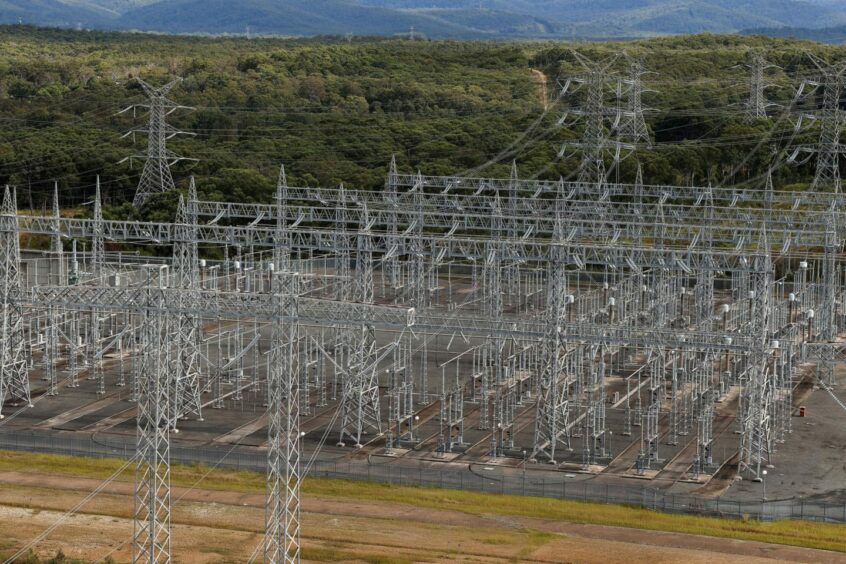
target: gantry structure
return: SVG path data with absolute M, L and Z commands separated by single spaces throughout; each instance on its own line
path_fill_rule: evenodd
M 3 314 L 0 353 L 0 408 L 30 405 L 34 385 L 44 385 L 47 398 L 92 379 L 99 394 L 113 386 L 126 387 L 138 408 L 133 546 L 135 562 L 171 562 L 170 444 L 186 417 L 200 421 L 212 410 L 254 393 L 267 409 L 266 533 L 261 549 L 266 562 L 300 561 L 303 417 L 337 412 L 338 417 L 324 417 L 320 435 L 337 437 L 337 447 L 377 452 L 426 451 L 437 457 L 477 456 L 493 462 L 515 458 L 557 469 L 601 473 L 612 469 L 644 476 L 676 471 L 676 478 L 711 475 L 722 465 L 735 465 L 738 476 L 757 480 L 791 430 L 794 388 L 810 378 L 832 394 L 834 365 L 845 360 L 838 337 L 846 331 L 842 246 L 846 197 L 839 190 L 777 191 L 769 175 L 759 188 L 723 186 L 668 186 L 612 181 L 604 171 L 607 155 L 648 141 L 640 97 L 643 68 L 633 61 L 626 79 L 609 81 L 601 68 L 584 60 L 585 74 L 574 81 L 587 88 L 587 106 L 578 112 L 586 121 L 583 165 L 576 181 L 521 180 L 516 163 L 507 179 L 401 173 L 392 158 L 382 191 L 291 186 L 282 167 L 273 203 L 202 201 L 192 180 L 172 222 L 105 220 L 98 184 L 91 218 L 61 218 L 56 195 L 52 215 L 18 214 L 14 191 L 6 188 L 0 214 L 0 290 Z M 22 259 L 19 241 L 22 234 L 49 237 L 50 251 Z M 150 243 L 172 249 L 171 256 L 142 258 L 119 250 Z M 614 86 L 627 108 L 610 113 L 601 103 L 604 89 Z M 635 448 L 614 452 L 611 433 L 628 438 Z M 713 447 L 718 437 L 734 446 L 719 460 Z M 90 243 L 88 253 L 79 253 L 77 242 Z
M 384 192 L 289 187 L 282 171 L 274 204 L 242 204 L 199 200 L 193 182 L 172 223 L 104 220 L 97 202 L 91 219 L 17 215 L 13 191 L 6 190 L 0 224 L 3 241 L 3 395 L 16 401 L 29 403 L 31 357 L 42 358 L 51 394 L 76 383 L 84 372 L 101 387 L 128 384 L 138 405 L 138 465 L 134 540 L 137 561 L 166 561 L 170 550 L 169 443 L 183 417 L 202 418 L 203 408 L 247 389 L 261 390 L 268 406 L 268 492 L 266 558 L 273 563 L 299 557 L 300 412 L 336 402 L 342 412 L 334 429 L 340 444 L 362 447 L 383 436 L 386 448 L 415 445 L 415 415 L 433 405 L 439 410 L 437 453 L 461 453 L 469 430 L 490 434 L 490 457 L 505 457 L 526 450 L 534 461 L 592 469 L 610 463 L 608 410 L 617 412 L 621 436 L 640 430 L 640 446 L 633 472 L 661 468 L 664 445 L 696 442 L 687 472 L 701 475 L 713 469 L 715 402 L 737 400 L 735 420 L 740 475 L 757 478 L 790 430 L 791 396 L 805 362 L 818 365 L 820 380 L 829 387 L 844 325 L 840 256 L 844 223 L 842 194 L 628 184 L 480 179 L 400 174 L 392 161 Z M 154 242 L 173 246 L 172 259 L 145 262 L 115 261 L 104 250 L 106 243 Z M 54 241 L 38 275 L 23 275 L 17 240 L 22 233 L 46 235 Z M 213 265 L 199 257 L 198 246 L 235 249 L 235 259 Z M 433 336 L 463 343 L 439 353 L 440 366 L 427 361 Z M 132 359 L 128 377 L 105 367 L 110 350 Z M 67 241 L 92 241 L 88 257 L 63 252 Z M 210 337 L 209 323 L 222 318 L 235 327 Z M 242 360 L 262 350 L 268 359 L 244 371 Z M 226 354 L 214 353 L 224 339 L 235 343 Z

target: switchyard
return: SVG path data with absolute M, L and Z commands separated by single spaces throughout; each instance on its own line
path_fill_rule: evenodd
M 171 443 L 249 448 L 267 455 L 266 562 L 299 560 L 299 487 L 307 464 L 302 452 L 414 462 L 424 467 L 480 463 L 664 484 L 684 482 L 705 488 L 714 479 L 760 481 L 790 440 L 799 404 L 813 388 L 831 397 L 830 410 L 846 409 L 837 396 L 838 369 L 846 360 L 846 279 L 842 259 L 846 197 L 840 191 L 837 141 L 825 125 L 819 146 L 800 146 L 792 156 L 819 154 L 816 180 L 808 191 L 779 191 L 769 175 L 756 187 L 650 185 L 639 174 L 633 183 L 611 181 L 604 166 L 608 156 L 649 140 L 640 102 L 642 68 L 633 62 L 625 82 L 631 93 L 626 110 L 616 110 L 613 137 L 602 101 L 609 64 L 584 61 L 585 74 L 566 83 L 586 88 L 585 137 L 573 145 L 586 155 L 577 180 L 522 180 L 515 165 L 509 179 L 400 173 L 391 159 L 383 191 L 290 186 L 281 168 L 274 202 L 266 204 L 203 201 L 192 181 L 172 223 L 104 220 L 97 188 L 91 219 L 62 218 L 56 195 L 53 214 L 19 214 L 14 189 L 6 188 L 0 215 L 0 260 L 3 318 L 1 387 L 3 430 L 32 428 L 84 436 L 136 436 L 135 561 L 168 562 L 171 554 L 169 468 Z M 145 89 L 151 98 L 150 141 L 136 203 L 174 187 L 165 140 L 174 134 L 163 117 L 176 106 L 165 98 L 171 87 Z M 766 112 L 761 75 L 766 64 L 755 56 L 750 111 L 752 119 Z M 50 251 L 20 253 L 21 235 L 48 237 Z M 842 71 L 820 66 L 822 91 L 841 88 Z M 171 249 L 171 256 L 150 258 L 131 252 L 133 243 Z M 838 128 L 837 95 L 828 116 Z

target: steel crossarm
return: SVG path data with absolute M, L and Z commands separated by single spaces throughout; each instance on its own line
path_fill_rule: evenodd
M 763 208 L 736 208 L 716 209 L 712 217 L 706 217 L 701 206 L 667 206 L 662 211 L 673 216 L 673 223 L 662 226 L 668 239 L 691 240 L 701 231 L 713 244 L 726 243 L 734 245 L 757 238 L 761 223 L 772 233 L 771 241 L 789 241 L 787 247 L 819 247 L 825 243 L 826 222 L 824 216 L 804 210 L 783 210 Z M 656 215 L 655 206 L 633 204 L 624 202 L 607 209 L 599 219 L 579 206 L 579 202 L 568 202 L 568 206 L 557 214 L 566 217 L 569 229 L 576 229 L 577 237 L 599 239 L 618 228 L 621 238 L 637 238 L 652 237 L 657 226 L 650 218 Z M 422 210 L 425 230 L 477 231 L 493 231 L 493 219 L 488 209 L 463 210 L 436 206 Z M 277 212 L 276 204 L 242 204 L 198 201 L 197 205 L 201 215 L 235 219 L 272 220 Z M 290 225 L 337 225 L 337 215 L 334 207 L 303 205 L 287 205 L 286 222 Z M 556 216 L 555 210 L 549 207 L 544 209 L 524 210 L 513 216 L 502 215 L 503 222 L 522 222 L 524 233 L 530 226 L 533 237 L 553 235 Z M 396 220 L 401 225 L 410 225 L 417 217 L 418 212 L 368 208 L 371 224 L 385 226 Z
M 229 318 L 256 318 L 269 321 L 292 321 L 279 318 L 272 308 L 274 295 L 207 291 L 193 291 L 193 296 L 197 298 L 196 305 L 189 307 L 182 305 L 182 289 L 141 287 L 125 288 L 86 286 L 66 287 L 43 286 L 32 289 L 28 305 L 40 307 L 61 306 L 69 309 L 94 307 L 109 311 L 122 311 L 153 308 L 157 313 L 182 314 L 213 316 L 220 315 Z M 411 308 L 384 306 L 308 298 L 298 298 L 299 309 L 296 321 L 339 325 L 367 323 L 384 329 L 414 327 L 424 330 L 459 332 L 470 335 L 496 335 L 506 337 L 542 338 L 545 334 L 545 325 L 541 321 L 508 319 L 501 323 L 481 317 L 428 314 L 420 316 Z M 699 350 L 746 350 L 753 344 L 745 336 L 733 334 L 732 344 L 726 344 L 724 333 L 684 332 L 668 329 L 648 329 L 637 327 L 616 327 L 603 324 L 568 324 L 563 341 L 636 345 L 661 342 L 670 347 Z
M 640 189 L 644 198 L 650 199 L 665 196 L 673 200 L 692 201 L 707 193 L 711 194 L 715 202 L 720 201 L 731 203 L 759 203 L 765 201 L 765 190 L 757 188 L 744 188 L 735 186 L 717 187 L 694 186 L 652 185 L 643 185 Z M 411 188 L 421 183 L 426 189 L 437 192 L 463 191 L 484 194 L 506 193 L 510 184 L 514 180 L 507 178 L 494 179 L 441 176 L 423 176 L 398 174 L 396 178 L 396 187 Z M 799 205 L 817 206 L 826 209 L 832 207 L 841 208 L 846 202 L 846 195 L 821 191 L 794 192 L 790 191 L 772 191 L 771 202 L 793 205 L 798 199 Z M 612 197 L 631 196 L 635 194 L 635 184 L 627 183 L 604 183 L 600 188 L 594 183 L 564 182 L 567 191 L 577 197 L 583 196 L 595 199 L 605 194 Z M 558 180 L 530 180 L 518 179 L 516 187 L 519 192 L 540 196 L 544 195 L 553 196 L 557 191 Z M 350 197 L 368 197 L 361 192 L 351 192 Z M 401 201 L 406 192 L 398 191 L 398 197 Z
M 592 235 L 578 240 L 573 233 L 566 244 L 567 264 L 608 264 L 610 252 L 624 262 L 645 268 L 696 269 L 728 271 L 749 269 L 743 263 L 744 257 L 735 250 L 724 249 L 689 247 L 689 241 L 674 247 L 668 242 L 659 247 L 623 240 L 619 236 L 607 235 L 604 241 L 595 241 Z M 181 236 L 173 224 L 149 222 L 103 221 L 98 227 L 93 220 L 66 218 L 56 221 L 53 217 L 19 216 L 20 233 L 54 235 L 57 222 L 62 236 L 69 238 L 92 237 L 100 227 L 106 241 L 178 242 Z M 446 235 L 434 233 L 393 234 L 373 231 L 371 240 L 374 253 L 393 253 L 409 254 L 413 251 L 428 256 L 455 259 L 478 260 L 485 255 L 488 238 L 471 235 Z M 275 247 L 276 231 L 273 227 L 201 225 L 196 228 L 196 236 L 199 243 L 247 247 L 251 246 L 270 248 Z M 351 253 L 357 250 L 353 238 L 337 238 L 335 230 L 303 227 L 289 229 L 291 247 L 296 249 L 339 252 L 338 244 L 346 245 Z M 548 239 L 530 238 L 514 240 L 505 238 L 501 242 L 503 252 L 526 261 L 547 262 L 551 243 Z M 749 241 L 748 245 L 753 246 L 755 241 Z
M 239 293 L 208 290 L 189 290 L 174 288 L 81 286 L 42 286 L 33 288 L 29 296 L 29 305 L 35 307 L 61 306 L 67 309 L 95 308 L 108 311 L 129 311 L 154 308 L 157 312 L 177 315 L 220 316 L 232 319 L 257 319 L 269 321 L 292 321 L 286 318 L 279 318 L 272 308 L 274 295 L 265 293 Z M 414 325 L 415 313 L 413 308 L 386 306 L 300 297 L 297 321 L 305 323 L 316 323 L 342 325 L 357 325 L 365 322 L 379 328 L 404 328 Z M 195 301 L 187 302 L 185 296 L 189 296 Z M 151 295 L 155 297 L 150 307 Z
M 846 363 L 846 343 L 838 342 L 806 342 L 802 344 L 803 356 L 806 360 L 812 362 L 816 361 L 831 362 Z
M 564 328 L 561 339 L 563 343 L 571 343 L 604 344 L 616 346 L 633 346 L 646 348 L 658 342 L 667 347 L 693 351 L 744 351 L 755 345 L 754 340 L 744 334 L 717 332 L 691 331 L 681 331 L 670 328 L 653 328 L 618 326 L 610 326 L 606 324 L 580 323 L 568 323 Z M 439 315 L 435 311 L 418 314 L 415 320 L 415 330 L 441 332 L 480 336 L 541 340 L 548 334 L 547 327 L 543 320 L 516 320 L 507 318 L 500 322 L 483 317 L 473 316 L 456 317 L 452 315 Z
M 298 324 L 303 321 L 323 324 L 382 327 L 404 329 L 414 324 L 414 309 L 361 303 L 302 298 L 294 285 L 276 284 L 280 278 L 294 279 L 296 274 L 286 272 L 274 274 L 274 293 L 225 292 L 144 285 L 139 287 L 77 286 L 34 287 L 30 293 L 16 298 L 18 304 L 39 307 L 61 306 L 64 310 L 74 308 L 139 312 L 143 317 L 144 349 L 137 425 L 139 457 L 136 480 L 133 544 L 135 562 L 170 562 L 171 512 L 169 445 L 172 414 L 173 379 L 167 376 L 170 347 L 168 326 L 175 315 L 185 315 L 257 319 L 272 322 L 270 371 L 268 377 L 270 416 L 268 482 L 265 552 L 271 562 L 299 562 L 300 527 L 299 516 L 300 448 L 299 411 L 294 401 L 299 395 L 295 373 L 290 364 L 295 355 L 291 348 Z

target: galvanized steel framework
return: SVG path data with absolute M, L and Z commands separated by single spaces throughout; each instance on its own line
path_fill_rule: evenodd
M 624 435 L 639 427 L 642 445 L 634 472 L 661 467 L 659 421 L 667 420 L 670 444 L 692 432 L 698 446 L 688 472 L 695 475 L 712 469 L 713 402 L 740 389 L 737 423 L 741 472 L 756 478 L 789 428 L 791 392 L 807 343 L 830 343 L 844 328 L 839 269 L 844 197 L 836 193 L 770 193 L 773 207 L 747 206 L 764 200 L 762 191 L 704 187 L 673 193 L 674 187 L 556 182 L 405 176 L 391 170 L 385 194 L 289 187 L 282 173 L 275 205 L 200 202 L 193 185 L 173 224 L 74 219 L 15 215 L 13 192 L 7 190 L 4 202 L 4 335 L 2 389 L 15 399 L 28 401 L 27 338 L 44 342 L 44 355 L 64 348 L 57 334 L 76 323 L 75 336 L 90 351 L 85 367 L 94 374 L 106 344 L 123 334 L 140 367 L 132 379 L 137 387 L 139 452 L 135 540 L 137 561 L 166 562 L 170 548 L 168 444 L 180 416 L 200 415 L 202 389 L 221 394 L 222 365 L 199 360 L 200 320 L 238 319 L 238 332 L 253 332 L 252 319 L 270 327 L 267 377 L 254 376 L 255 384 L 225 379 L 225 384 L 262 386 L 269 410 L 267 535 L 264 548 L 267 561 L 296 560 L 299 546 L 300 402 L 326 393 L 335 364 L 344 416 L 339 432 L 362 445 L 362 429 L 391 432 L 394 445 L 414 443 L 413 415 L 434 401 L 441 404 L 441 454 L 462 448 L 465 403 L 479 405 L 478 427 L 489 429 L 492 458 L 526 450 L 533 460 L 561 463 L 570 460 L 588 469 L 608 463 L 608 376 L 630 366 L 624 397 L 611 406 L 625 407 Z M 20 288 L 19 233 L 45 234 L 55 239 L 92 239 L 95 251 L 104 241 L 173 243 L 174 260 L 150 265 L 117 266 L 95 252 L 78 282 Z M 469 338 L 464 371 L 457 367 L 454 382 L 444 377 L 428 401 L 423 401 L 421 347 L 403 331 L 412 325 L 417 340 L 432 336 Z M 229 264 L 229 273 L 212 276 L 196 250 L 199 244 L 258 249 L 250 266 Z M 315 337 L 320 351 L 345 342 L 348 348 L 302 378 L 299 364 L 313 361 L 300 350 Z M 530 444 L 516 432 L 515 416 L 531 412 L 535 426 Z M 376 327 L 400 331 L 393 343 L 378 349 L 372 334 Z M 50 312 L 43 328 L 24 325 L 22 311 Z M 374 375 L 378 366 L 388 366 L 396 376 L 385 390 Z M 382 394 L 392 406 L 385 418 L 378 409 Z M 382 283 L 382 305 L 373 305 L 375 287 Z M 775 205 L 784 202 L 800 202 L 789 211 Z M 97 311 L 93 321 L 73 316 Z M 224 217 L 240 225 L 218 226 Z M 509 285 L 500 274 L 514 271 Z M 310 336 L 297 330 L 307 322 Z
M 17 214 L 13 191 L 6 189 L 0 216 L 0 279 L 3 304 L 0 398 L 29 403 L 31 356 L 42 355 L 51 395 L 61 393 L 58 361 L 65 358 L 67 386 L 86 370 L 100 388 L 125 384 L 123 361 L 114 383 L 102 365 L 105 352 L 118 349 L 132 359 L 129 384 L 138 406 L 134 560 L 167 563 L 171 557 L 169 443 L 181 417 L 202 415 L 202 393 L 210 393 L 215 408 L 248 389 L 262 392 L 269 410 L 265 562 L 297 562 L 300 554 L 301 412 L 337 404 L 341 415 L 335 428 L 341 444 L 380 449 L 379 437 L 385 432 L 386 448 L 421 446 L 416 416 L 435 406 L 439 425 L 436 455 L 463 452 L 469 427 L 490 444 L 487 457 L 514 456 L 597 471 L 611 463 L 609 410 L 623 415 L 618 435 L 640 437 L 637 457 L 626 471 L 643 474 L 663 467 L 662 450 L 694 440 L 694 454 L 681 471 L 692 476 L 714 471 L 715 403 L 736 394 L 739 472 L 755 480 L 789 432 L 792 395 L 802 361 L 817 363 L 822 385 L 831 390 L 831 365 L 843 359 L 835 338 L 846 330 L 841 253 L 846 198 L 837 191 L 775 191 L 770 178 L 762 188 L 656 186 L 608 181 L 603 159 L 643 140 L 640 68 L 635 62 L 617 92 L 628 95 L 627 110 L 607 110 L 601 99 L 608 82 L 600 66 L 584 61 L 587 73 L 576 81 L 588 88 L 586 138 L 578 145 L 586 154 L 578 182 L 519 180 L 516 165 L 508 179 L 439 177 L 400 173 L 392 158 L 383 192 L 291 187 L 281 169 L 275 203 L 266 205 L 200 201 L 193 182 L 172 223 L 104 221 L 97 191 L 93 219 L 60 218 Z M 50 281 L 23 288 L 19 242 L 22 232 L 51 238 Z M 103 242 L 173 245 L 173 259 L 136 263 L 107 256 Z M 234 250 L 234 258 L 216 264 L 200 258 L 199 245 Z M 431 363 L 432 340 L 448 339 L 447 358 Z M 91 251 L 80 269 L 75 241 L 91 240 Z M 75 242 L 70 261 L 64 251 L 64 240 Z

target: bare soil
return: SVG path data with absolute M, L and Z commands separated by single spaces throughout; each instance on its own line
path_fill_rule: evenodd
M 581 562 L 625 563 L 698 562 L 706 563 L 751 562 L 846 562 L 846 555 L 824 551 L 752 542 L 537 519 L 422 508 L 376 500 L 363 501 L 307 496 L 303 499 L 303 557 L 304 562 L 333 561 L 356 562 Z M 173 488 L 173 550 L 176 562 L 192 563 L 245 562 L 258 553 L 263 525 L 263 496 L 258 494 L 183 488 Z M 100 480 L 15 472 L 0 472 L 0 558 L 6 558 L 57 523 L 65 513 L 100 484 Z M 52 556 L 60 549 L 69 557 L 95 562 L 110 556 L 117 562 L 129 562 L 132 525 L 132 483 L 114 481 L 33 547 L 38 556 Z

